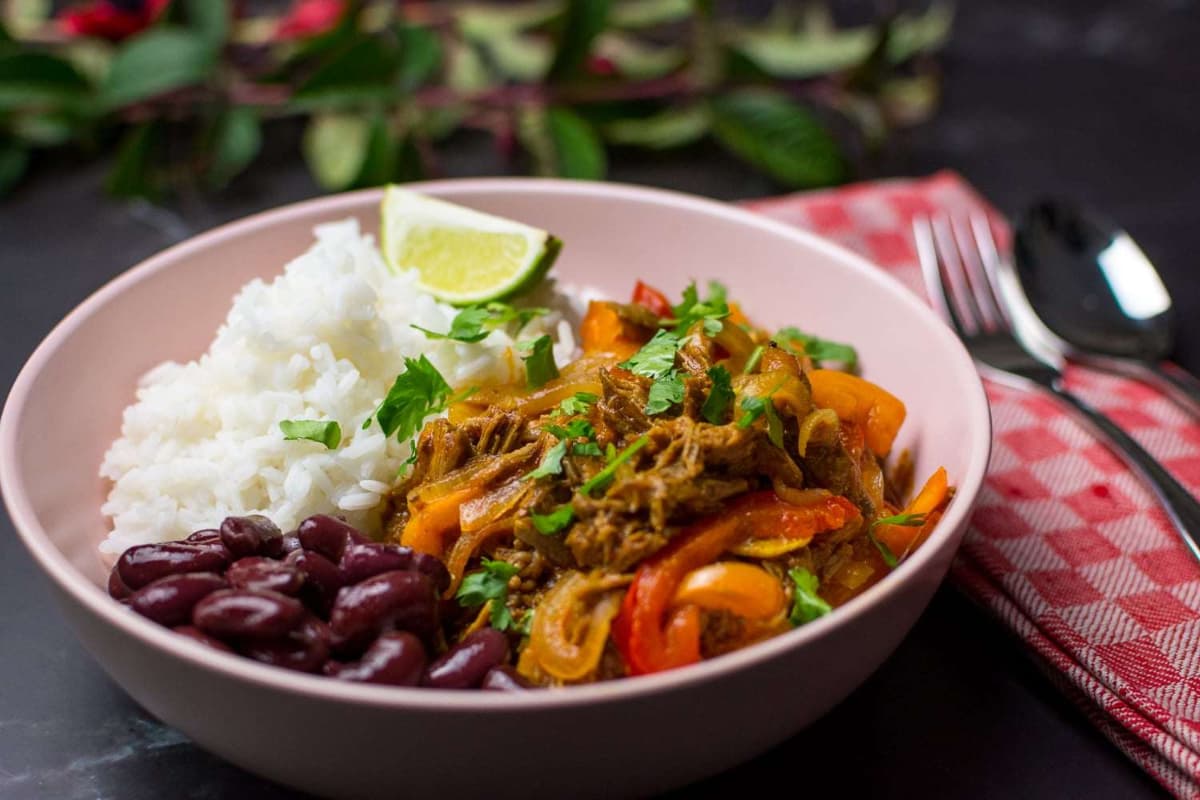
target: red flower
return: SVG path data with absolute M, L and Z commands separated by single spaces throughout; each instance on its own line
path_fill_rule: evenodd
M 275 34 L 277 39 L 290 39 L 311 37 L 325 32 L 333 27 L 342 15 L 344 8 L 344 0 L 295 0 L 288 14 L 280 20 Z
M 150 26 L 166 8 L 170 0 L 94 0 L 86 4 L 66 9 L 60 14 L 58 21 L 65 34 L 72 36 L 88 36 L 117 41 L 128 37 Z
M 606 77 L 616 74 L 617 70 L 616 66 L 612 60 L 607 57 L 593 54 L 588 57 L 586 64 L 587 72 L 593 75 Z

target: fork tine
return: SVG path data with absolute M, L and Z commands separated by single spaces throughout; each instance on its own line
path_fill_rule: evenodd
M 998 273 L 1000 261 L 999 251 L 992 233 L 990 222 L 984 213 L 976 211 L 970 215 L 970 227 L 982 265 L 988 291 L 1000 312 L 1000 318 L 1007 327 L 1011 329 L 1012 321 L 1005 303 L 1001 301 L 1001 294 Z
M 983 256 L 976 238 L 970 228 L 970 222 L 964 217 L 958 216 L 950 219 L 948 223 L 957 246 L 964 275 L 976 308 L 979 312 L 983 329 L 989 332 L 994 332 L 1004 326 L 1005 320 L 1001 313 L 999 304 L 991 289 L 983 262 Z
M 942 267 L 943 286 L 949 298 L 951 309 L 957 313 L 960 324 L 968 336 L 973 336 L 981 332 L 981 315 L 972 296 L 963 261 L 952 231 L 949 217 L 942 214 L 932 218 L 931 223 L 934 244 Z
M 912 222 L 914 236 L 918 257 L 928 296 L 935 309 L 960 338 L 966 335 L 963 327 L 954 309 L 949 295 L 940 273 L 938 254 L 931 219 L 923 216 L 915 216 Z

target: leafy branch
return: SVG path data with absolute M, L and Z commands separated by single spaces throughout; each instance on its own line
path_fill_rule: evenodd
M 108 188 L 119 196 L 155 196 L 186 185 L 222 186 L 253 162 L 261 148 L 263 123 L 284 118 L 304 119 L 303 154 L 318 184 L 330 191 L 437 175 L 439 143 L 462 128 L 485 131 L 505 158 L 520 158 L 537 174 L 596 179 L 604 177 L 609 147 L 672 150 L 710 137 L 742 161 L 790 188 L 840 183 L 851 174 L 851 152 L 879 148 L 893 129 L 925 120 L 937 105 L 938 79 L 929 57 L 948 37 L 952 13 L 937 2 L 922 12 L 892 15 L 866 27 L 836 29 L 824 8 L 810 4 L 802 15 L 783 2 L 767 18 L 747 19 L 716 13 L 710 0 L 534 0 L 502 4 L 344 0 L 301 0 L 285 17 L 237 17 L 229 0 L 94 0 L 55 21 L 27 12 L 28 3 L 10 3 L 0 26 L 0 195 L 20 181 L 35 151 L 69 147 L 97 150 L 116 140 L 118 146 Z

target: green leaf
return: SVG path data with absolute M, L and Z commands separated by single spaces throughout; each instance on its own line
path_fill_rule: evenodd
M 302 144 L 302 151 L 310 170 L 321 187 L 329 191 L 340 191 L 353 185 L 360 174 L 366 158 L 372 127 L 372 121 L 360 114 L 315 114 L 307 125 Z
M 479 42 L 498 71 L 508 78 L 523 83 L 534 83 L 542 81 L 549 69 L 553 56 L 552 45 L 545 39 L 517 33 L 505 33 Z
M 704 332 L 709 336 L 714 336 L 721 331 L 724 319 L 730 314 L 725 286 L 714 280 L 708 284 L 708 297 L 701 299 L 694 281 L 684 289 L 682 302 L 672 307 L 675 324 L 674 330 L 675 336 L 682 337 L 698 322 L 704 322 Z
M 0 138 L 0 197 L 7 195 L 22 178 L 28 166 L 30 153 L 28 147 L 16 142 Z
M 919 53 L 937 50 L 949 39 L 953 23 L 954 12 L 952 4 L 947 2 L 935 2 L 921 15 L 901 14 L 892 22 L 887 48 L 888 58 L 897 63 L 904 61 Z
M 803 567 L 789 570 L 788 574 L 794 584 L 793 605 L 788 620 L 795 626 L 799 626 L 830 613 L 832 608 L 818 593 L 819 583 L 817 577 Z
M 59 106 L 77 103 L 87 97 L 90 90 L 89 82 L 68 61 L 46 53 L 30 51 L 0 55 L 0 111 L 5 111 L 40 106 Z
M 525 478 L 534 480 L 561 474 L 562 470 L 562 461 L 567 452 L 568 442 L 565 438 L 560 440 L 546 452 L 542 460 L 535 469 L 526 474 Z
M 210 161 L 207 176 L 210 185 L 217 187 L 224 186 L 252 162 L 261 148 L 261 133 L 259 120 L 255 110 L 245 107 L 233 107 L 225 111 L 217 118 L 212 132 Z
M 388 394 L 377 409 L 375 415 L 386 437 L 396 433 L 399 440 L 406 440 L 418 433 L 425 418 L 444 409 L 451 392 L 450 386 L 424 354 L 417 359 L 405 357 L 405 371 L 398 376 Z
M 436 34 L 428 28 L 407 25 L 398 27 L 396 33 L 400 46 L 400 55 L 397 82 L 401 90 L 410 92 L 427 83 L 441 64 L 443 57 L 443 51 L 440 40 Z
M 607 466 L 579 487 L 579 492 L 587 497 L 594 491 L 607 485 L 614 477 L 620 466 L 628 461 L 639 451 L 649 443 L 649 435 L 643 435 L 618 453 L 612 453 Z
M 540 0 L 516 4 L 456 4 L 451 11 L 457 16 L 460 29 L 464 36 L 473 39 L 486 39 L 505 34 L 544 26 L 560 15 L 562 7 L 561 0 Z
M 874 521 L 870 525 L 871 529 L 883 525 L 892 525 L 908 527 L 919 527 L 924 525 L 928 515 L 921 513 L 902 513 L 896 515 L 880 518 Z
M 772 398 L 773 392 L 765 396 L 748 396 L 743 398 L 741 408 L 744 413 L 737 423 L 739 428 L 747 428 L 758 419 L 765 416 L 767 425 L 768 437 L 772 444 L 781 449 L 784 445 L 782 435 L 782 422 L 779 417 Z
M 215 52 L 203 35 L 192 31 L 170 27 L 158 27 L 141 34 L 122 45 L 115 54 L 106 80 L 101 89 L 101 102 L 106 109 L 113 109 L 175 89 L 203 82 L 211 75 L 216 64 Z
M 10 131 L 13 137 L 36 147 L 54 147 L 67 143 L 76 135 L 80 125 L 78 118 L 70 114 L 49 112 L 47 113 L 24 113 L 12 117 L 9 123 Z
M 846 163 L 837 143 L 812 113 L 783 94 L 766 90 L 744 89 L 714 99 L 711 104 L 715 136 L 725 147 L 748 163 L 787 185 L 794 187 L 811 187 L 841 182 L 847 174 Z
M 856 349 L 851 345 L 823 339 L 817 336 L 805 333 L 794 327 L 785 327 L 776 334 L 776 339 L 786 346 L 791 342 L 798 342 L 801 346 L 802 352 L 813 360 L 815 366 L 819 367 L 826 361 L 837 362 L 843 365 L 845 369 L 852 371 L 857 367 L 858 357 Z
M 664 76 L 673 72 L 685 63 L 687 53 L 683 47 L 676 45 L 654 45 L 625 34 L 610 31 L 600 34 L 593 45 L 596 56 L 609 60 L 622 76 L 636 80 L 647 80 Z
M 414 324 L 410 326 L 426 334 L 426 338 L 435 340 L 448 339 L 466 343 L 473 343 L 481 341 L 489 335 L 490 331 L 511 322 L 518 322 L 516 333 L 520 332 L 532 319 L 550 313 L 548 308 L 536 308 L 518 309 L 506 303 L 493 301 L 485 305 L 473 305 L 462 308 L 452 320 L 449 331 L 444 334 L 432 331 Z
M 618 27 L 629 29 L 647 28 L 686 20 L 691 16 L 693 9 L 692 0 L 618 0 L 613 4 L 610 14 L 611 23 Z
M 590 125 L 575 113 L 564 108 L 551 108 L 545 114 L 545 132 L 553 154 L 552 173 L 561 177 L 592 180 L 603 179 L 607 168 L 605 151 L 600 139 Z
M 574 444 L 571 449 L 572 455 L 584 457 L 598 457 L 604 453 L 596 442 L 586 442 Z
M 701 409 L 701 416 L 711 424 L 718 425 L 724 424 L 735 397 L 731 382 L 732 376 L 724 366 L 716 365 L 707 370 L 707 374 L 712 382 L 712 388 Z
M 481 561 L 481 569 L 466 576 L 463 580 L 455 596 L 460 605 L 467 608 L 474 608 L 490 602 L 491 625 L 498 630 L 507 630 L 513 623 L 513 618 L 506 606 L 509 580 L 520 571 L 517 567 L 504 561 L 494 560 L 484 557 Z
M 574 519 L 574 508 L 569 504 L 565 504 L 546 515 L 531 514 L 531 521 L 538 532 L 544 535 L 559 533 L 570 525 Z
M 209 47 L 218 50 L 228 40 L 232 15 L 229 0 L 185 0 L 183 6 L 188 27 L 193 30 L 208 43 Z
M 552 349 L 553 343 L 549 335 L 543 335 L 534 340 L 520 343 L 517 348 L 522 352 L 521 358 L 525 365 L 528 388 L 537 388 L 559 375 Z
M 20 38 L 31 36 L 44 26 L 49 19 L 53 11 L 53 4 L 51 0 L 8 0 L 4 3 L 0 3 L 0 9 L 3 25 L 16 36 Z
M 555 82 L 575 77 L 581 72 L 596 37 L 604 30 L 610 6 L 609 0 L 566 0 L 566 8 L 556 36 L 555 54 L 546 79 Z
M 621 367 L 636 374 L 653 379 L 661 378 L 674 370 L 676 354 L 682 342 L 680 336 L 670 331 L 659 329 L 652 338 L 628 359 L 620 364 Z
M 899 562 L 899 558 L 893 553 L 888 545 L 880 540 L 873 534 L 873 525 L 868 531 L 868 538 L 872 544 L 876 547 L 886 565 L 890 568 L 895 568 Z
M 677 371 L 671 370 L 665 375 L 657 379 L 652 383 L 648 395 L 647 404 L 644 410 L 646 414 L 651 416 L 664 413 L 683 401 L 685 390 L 683 379 Z
M 119 197 L 151 197 L 158 194 L 160 177 L 156 172 L 156 163 L 162 142 L 162 132 L 161 123 L 153 121 L 136 126 L 126 133 L 118 149 L 114 166 L 108 177 L 106 186 L 110 193 Z
M 758 366 L 765 352 L 765 347 L 757 344 L 750 354 L 743 366 L 743 373 L 748 374 L 752 373 Z
M 292 97 L 293 105 L 303 108 L 344 106 L 393 99 L 396 95 L 400 61 L 395 48 L 381 37 L 364 36 L 345 49 L 336 52 L 297 88 Z
M 711 118 L 708 108 L 700 104 L 668 109 L 648 117 L 616 120 L 601 127 L 604 138 L 612 144 L 641 147 L 656 150 L 663 150 L 687 145 L 699 140 L 710 130 Z
M 291 420 L 283 420 L 278 424 L 286 440 L 307 440 L 322 444 L 328 449 L 332 450 L 337 448 L 341 441 L 342 435 L 340 424 L 335 421 Z
M 591 393 L 583 392 L 577 392 L 573 396 L 562 400 L 554 413 L 562 415 L 578 415 L 587 413 L 588 409 L 599 400 L 599 396 Z
M 728 44 L 739 54 L 769 75 L 778 78 L 801 79 L 849 69 L 860 63 L 870 52 L 875 39 L 875 32 L 867 27 L 833 32 L 801 33 L 772 26 L 759 28 L 732 28 L 728 36 Z
M 370 117 L 370 125 L 365 154 L 358 173 L 350 185 L 356 187 L 375 186 L 392 182 L 397 169 L 400 153 L 401 140 L 396 137 L 390 128 L 387 117 L 382 113 L 373 113 Z

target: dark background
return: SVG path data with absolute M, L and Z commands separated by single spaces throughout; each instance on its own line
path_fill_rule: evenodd
M 966 0 L 960 1 L 953 39 L 943 58 L 946 97 L 936 120 L 904 137 L 870 175 L 920 175 L 944 168 L 957 169 L 1003 210 L 1014 212 L 1043 191 L 1084 198 L 1124 223 L 1160 268 L 1180 310 L 1178 361 L 1200 372 L 1200 299 L 1193 260 L 1200 244 L 1200 56 L 1200 9 L 1185 0 L 1127 2 Z M 692 788 L 736 792 L 777 787 L 794 796 L 835 793 L 855 797 L 1139 797 L 1161 791 L 1083 719 L 1000 626 L 946 586 L 893 657 L 868 682 L 826 718 L 754 762 Z M 294 796 L 203 753 L 141 712 L 89 659 L 53 609 L 47 588 L 5 520 L 0 521 L 0 798 L 266 798 Z M 118 272 L 178 240 L 248 213 L 318 194 L 297 156 L 297 132 L 286 129 L 271 132 L 263 159 L 224 193 L 163 208 L 112 201 L 101 192 L 105 164 L 67 160 L 38 162 L 31 179 L 0 206 L 0 385 L 9 386 L 27 355 L 56 322 L 84 297 Z M 617 153 L 612 160 L 611 178 L 735 200 L 779 191 L 716 151 L 703 147 L 667 157 Z M 487 142 L 466 136 L 453 140 L 443 160 L 452 176 L 504 172 Z

